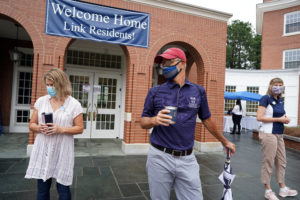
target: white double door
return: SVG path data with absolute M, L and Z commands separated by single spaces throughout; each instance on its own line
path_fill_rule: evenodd
M 121 114 L 121 76 L 119 75 L 101 72 L 87 72 L 72 70 L 67 69 L 67 73 L 72 85 L 72 96 L 78 100 L 81 104 L 84 112 L 83 116 L 84 120 L 84 130 L 83 134 L 77 135 L 76 134 L 75 138 L 114 138 L 119 137 Z

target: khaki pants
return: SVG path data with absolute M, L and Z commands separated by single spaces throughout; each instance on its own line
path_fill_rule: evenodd
M 270 134 L 262 132 L 259 132 L 259 138 L 261 142 L 262 145 L 263 161 L 261 172 L 261 179 L 262 183 L 270 185 L 270 181 L 272 172 L 272 168 L 275 161 L 276 171 L 276 179 L 278 183 L 284 183 L 285 172 L 286 164 L 286 157 L 285 146 L 282 133 L 278 135 L 276 134 Z

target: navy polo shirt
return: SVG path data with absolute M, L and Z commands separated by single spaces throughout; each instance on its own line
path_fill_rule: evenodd
M 181 88 L 178 84 L 172 81 L 168 81 L 161 85 L 155 86 L 149 90 L 148 94 L 145 101 L 142 117 L 152 117 L 157 115 L 160 110 L 164 109 L 165 106 L 172 106 L 177 107 L 177 114 L 176 123 L 165 126 L 160 125 L 154 127 L 150 138 L 150 142 L 168 148 L 179 150 L 186 150 L 192 148 L 194 144 L 194 137 L 197 114 L 202 121 L 210 117 L 211 115 L 208 105 L 206 94 L 204 89 L 202 86 L 194 84 L 186 80 L 184 84 Z
M 275 118 L 279 118 L 283 116 L 285 113 L 284 107 L 284 103 L 282 98 L 278 98 L 277 101 L 273 96 L 265 95 L 260 99 L 259 104 L 259 106 L 262 106 L 266 108 L 266 110 L 264 114 L 265 117 Z M 280 122 L 272 122 L 264 123 L 263 121 L 262 125 L 261 130 L 266 133 L 279 134 L 283 134 L 284 128 L 284 124 Z

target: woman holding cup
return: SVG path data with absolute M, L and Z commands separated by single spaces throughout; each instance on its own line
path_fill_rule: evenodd
M 44 76 L 44 82 L 47 88 L 47 95 L 41 97 L 34 103 L 34 110 L 29 125 L 29 129 L 34 132 L 38 133 L 35 140 L 25 178 L 32 178 L 37 179 L 37 185 L 38 189 L 37 196 L 37 200 L 46 200 L 50 199 L 50 195 L 49 191 L 51 186 L 52 178 L 56 178 L 56 185 L 60 200 L 67 200 L 71 199 L 71 195 L 69 187 L 72 183 L 73 179 L 74 157 L 74 140 L 73 135 L 82 133 L 84 128 L 83 123 L 83 117 L 81 104 L 76 99 L 71 96 L 72 91 L 71 84 L 66 75 L 62 70 L 55 68 L 47 72 Z M 45 123 L 45 113 L 53 117 L 53 123 Z
M 289 188 L 285 184 L 286 156 L 285 145 L 283 137 L 284 124 L 288 124 L 290 120 L 287 116 L 284 107 L 284 99 L 282 98 L 282 94 L 284 90 L 283 80 L 279 78 L 273 78 L 270 82 L 268 88 L 267 94 L 262 97 L 259 102 L 259 106 L 257 112 L 257 120 L 263 122 L 259 132 L 259 138 L 261 142 L 262 146 L 262 157 L 263 159 L 261 171 L 261 180 L 265 187 L 265 191 L 264 198 L 271 200 L 279 200 L 276 195 L 272 190 L 270 185 L 272 171 L 274 164 L 276 167 L 276 179 L 278 183 L 280 188 L 279 192 L 279 196 L 284 197 L 295 196 L 299 193 L 297 191 Z

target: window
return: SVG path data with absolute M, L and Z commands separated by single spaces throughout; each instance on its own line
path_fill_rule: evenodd
M 93 67 L 100 67 L 114 69 L 121 69 L 121 56 L 116 55 L 98 54 L 100 53 L 87 52 L 72 50 L 68 50 L 67 53 L 67 64 L 82 65 Z
M 16 122 L 19 123 L 29 123 L 30 119 L 30 110 L 16 110 Z
M 300 66 L 300 49 L 294 49 L 292 50 L 288 50 L 284 51 L 284 68 L 286 69 L 295 68 L 299 68 Z
M 31 97 L 32 81 L 32 72 L 22 72 L 20 71 L 18 75 L 17 84 L 18 82 L 17 100 L 17 104 L 21 104 L 30 105 L 31 101 Z
M 291 13 L 285 14 L 285 32 L 283 33 L 287 34 L 292 33 L 298 33 L 296 32 L 300 33 L 300 11 L 295 11 L 297 12 L 293 12 Z
M 257 112 L 258 104 L 258 102 L 256 101 L 246 101 L 246 112 L 250 112 L 253 113 Z M 258 94 L 259 92 L 259 87 L 253 86 L 248 86 L 247 89 L 248 92 L 250 92 Z
M 20 66 L 27 67 L 33 67 L 33 61 L 34 59 L 33 54 L 27 54 L 23 53 L 21 56 L 20 61 Z
M 228 110 L 233 108 L 235 104 L 235 100 L 227 100 L 229 99 L 225 100 L 224 112 L 227 113 Z M 236 92 L 236 86 L 225 86 L 225 91 L 228 92 Z

